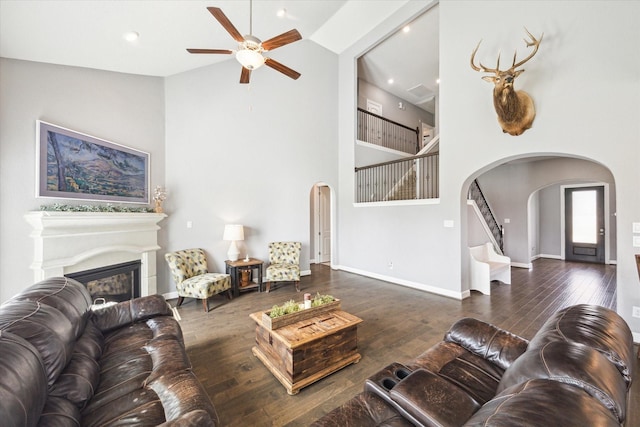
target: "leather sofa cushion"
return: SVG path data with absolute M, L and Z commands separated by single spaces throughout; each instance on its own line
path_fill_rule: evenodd
M 98 328 L 94 325 L 92 321 L 88 321 L 86 326 L 84 332 L 76 342 L 74 348 L 74 353 L 80 353 L 88 356 L 95 360 L 98 360 L 102 354 L 104 342 L 104 337 Z
M 218 415 L 206 392 L 201 384 L 191 371 L 172 371 L 159 376 L 148 382 L 146 386 L 154 391 L 162 401 L 167 421 L 175 420 L 187 413 L 197 409 L 205 410 L 216 423 L 218 422 Z
M 544 347 L 529 350 L 518 359 L 505 372 L 498 388 L 498 394 L 508 388 L 531 379 L 549 379 L 557 382 L 569 384 L 576 388 L 593 397 L 609 410 L 622 423 L 625 418 L 626 396 L 626 384 L 616 368 L 607 358 L 597 351 L 585 345 L 560 341 L 548 342 Z
M 82 425 L 80 411 L 77 406 L 68 400 L 61 397 L 50 396 L 47 401 L 38 422 L 38 426 L 47 427 L 79 427 Z
M 97 389 L 100 378 L 100 367 L 98 361 L 102 353 L 103 336 L 99 330 L 93 325 L 92 321 L 87 321 L 83 335 L 76 341 L 71 360 L 53 385 L 50 391 L 50 396 L 55 396 L 62 397 L 70 401 L 80 409 L 84 408 L 86 404 L 92 397 Z
M 546 379 L 531 379 L 508 388 L 486 404 L 465 423 L 464 427 L 497 427 L 516 426 L 520 427 L 561 426 L 579 426 L 620 427 L 618 420 L 605 408 L 581 389 L 565 383 Z
M 47 398 L 47 389 L 46 374 L 44 364 L 36 348 L 23 338 L 11 333 L 0 331 L 0 413 L 2 417 L 0 424 L 10 426 L 32 426 L 36 425 L 38 418 Z
M 70 362 L 53 385 L 49 393 L 50 396 L 61 397 L 70 401 L 81 410 L 92 397 L 100 379 L 98 362 L 89 356 L 78 353 L 74 353 Z
M 73 326 L 74 332 L 74 337 L 77 338 L 82 334 L 86 323 L 91 314 L 90 306 L 92 304 L 90 295 L 84 285 L 72 279 L 64 277 L 57 277 L 47 279 L 31 286 L 26 289 L 12 299 L 13 300 L 33 301 L 48 305 L 55 308 L 67 317 Z
M 463 389 L 479 403 L 484 404 L 495 396 L 497 388 L 504 371 L 501 367 L 467 350 L 456 343 L 441 341 L 420 355 L 411 363 L 406 366 L 413 370 L 422 368 L 438 374 Z
M 312 427 L 332 427 L 341 426 L 374 427 L 413 427 L 415 426 L 401 415 L 384 400 L 375 394 L 364 392 L 355 396 L 344 404 L 334 409 L 320 419 L 309 425 Z
M 153 371 L 147 379 L 146 382 L 152 381 L 159 376 L 175 371 L 186 371 L 191 370 L 191 364 L 183 345 L 177 338 L 169 336 L 164 336 L 154 339 L 145 345 L 144 349 L 148 352 L 151 357 L 153 367 Z
M 491 362 L 505 370 L 527 349 L 528 341 L 507 331 L 500 329 L 493 325 L 474 318 L 463 318 L 453 324 L 445 336 L 443 340 L 456 343 L 471 352 Z
M 107 405 L 93 406 L 93 399 L 82 413 L 82 427 L 88 427 L 121 426 L 155 426 L 164 423 L 166 420 L 162 404 L 156 393 L 147 388 L 138 388 L 131 391 L 121 394 Z
M 539 330 L 531 341 L 529 348 L 539 348 L 551 341 L 569 341 L 584 344 L 597 350 L 607 357 L 618 369 L 625 379 L 627 386 L 630 386 L 633 376 L 634 356 L 632 334 L 626 322 L 614 311 L 600 306 L 582 304 L 563 309 L 555 313 Z
M 58 310 L 50 306 L 31 301 L 12 301 L 11 303 L 0 306 L 0 330 L 14 333 L 30 342 L 38 351 L 43 360 L 47 375 L 47 383 L 50 388 L 71 358 L 73 347 L 75 343 L 74 331 L 71 322 Z
M 467 420 L 480 408 L 479 404 L 464 391 L 437 375 L 424 369 L 420 369 L 411 373 L 390 390 L 390 398 L 422 425 L 431 426 L 454 427 L 460 426 Z

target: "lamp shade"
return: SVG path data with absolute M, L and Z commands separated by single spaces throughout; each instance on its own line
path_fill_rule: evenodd
M 262 54 L 254 50 L 248 49 L 240 49 L 236 54 L 236 58 L 241 65 L 245 68 L 249 70 L 253 70 L 258 68 L 264 64 L 265 60 Z
M 233 224 L 229 225 L 225 225 L 225 227 L 223 236 L 223 240 L 228 241 L 235 241 L 244 240 L 244 234 L 242 225 Z

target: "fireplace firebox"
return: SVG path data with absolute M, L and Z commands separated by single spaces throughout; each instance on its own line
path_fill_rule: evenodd
M 140 296 L 140 277 L 141 261 L 135 261 L 112 265 L 74 273 L 66 274 L 65 276 L 78 281 L 86 286 L 94 302 L 99 299 L 104 299 L 105 302 L 119 302 L 129 300 Z

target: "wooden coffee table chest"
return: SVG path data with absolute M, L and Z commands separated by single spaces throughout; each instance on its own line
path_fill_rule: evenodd
M 271 330 L 262 323 L 263 312 L 254 313 L 249 316 L 256 322 L 256 346 L 252 347 L 253 352 L 282 384 L 289 394 L 295 394 L 302 388 L 352 363 L 357 363 L 361 357 L 357 350 L 357 325 L 363 320 L 341 310 L 334 310 Z

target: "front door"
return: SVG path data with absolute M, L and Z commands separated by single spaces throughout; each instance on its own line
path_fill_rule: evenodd
M 594 186 L 591 187 L 565 188 L 565 259 L 569 261 L 579 261 L 601 263 L 605 263 L 604 244 L 605 233 L 604 224 L 604 186 Z

